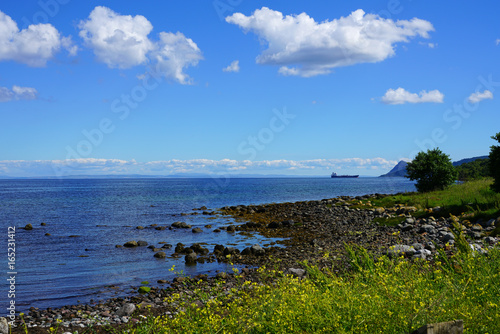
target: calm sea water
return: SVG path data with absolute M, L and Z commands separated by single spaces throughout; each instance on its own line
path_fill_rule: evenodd
M 414 183 L 404 178 L 370 178 L 348 179 L 313 178 L 208 179 L 94 179 L 64 180 L 0 180 L 0 225 L 3 231 L 2 244 L 4 257 L 1 261 L 4 275 L 7 279 L 7 228 L 15 225 L 16 259 L 16 295 L 15 300 L 18 312 L 33 306 L 43 308 L 95 301 L 129 293 L 133 286 L 139 286 L 142 281 L 155 282 L 159 279 L 172 279 L 176 274 L 168 270 L 174 265 L 185 274 L 210 273 L 226 269 L 224 264 L 202 264 L 186 267 L 182 258 L 155 259 L 152 252 L 144 247 L 132 249 L 114 248 L 130 240 L 144 240 L 153 245 L 164 242 L 174 245 L 179 242 L 189 245 L 197 242 L 206 243 L 211 252 L 214 244 L 235 245 L 239 250 L 256 243 L 266 245 L 273 241 L 256 235 L 252 237 L 240 234 L 214 233 L 203 227 L 211 223 L 214 228 L 231 223 L 231 219 L 218 218 L 213 220 L 208 216 L 180 216 L 202 206 L 213 209 L 231 205 L 316 200 L 344 195 L 354 196 L 375 193 L 395 193 L 415 190 Z M 176 221 L 184 221 L 193 226 L 202 228 L 204 233 L 194 234 L 189 230 L 169 230 L 159 231 L 147 226 L 152 224 L 169 225 Z M 2 316 L 10 299 L 6 298 L 9 288 L 5 278 L 0 286 Z M 35 227 L 31 232 L 20 228 L 29 223 Z M 146 227 L 143 231 L 135 228 L 140 225 Z M 174 252 L 167 249 L 167 256 Z

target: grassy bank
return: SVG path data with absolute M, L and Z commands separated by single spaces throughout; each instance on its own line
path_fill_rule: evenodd
M 173 319 L 166 317 L 153 319 L 136 329 L 134 333 L 409 333 L 425 324 L 460 319 L 464 319 L 466 333 L 496 333 L 500 327 L 500 291 L 498 283 L 500 276 L 500 249 L 496 247 L 486 256 L 471 252 L 459 253 L 449 259 L 445 255 L 433 264 L 423 261 L 411 262 L 401 259 L 391 260 L 384 257 L 375 262 L 362 250 L 349 249 L 355 270 L 346 276 L 339 276 L 328 270 L 319 271 L 315 266 L 308 266 L 308 278 L 302 280 L 273 271 L 262 270 L 263 280 L 269 279 L 269 274 L 279 278 L 272 284 L 244 284 L 242 289 L 220 294 L 216 298 L 205 300 L 194 292 L 198 305 L 190 304 L 195 300 L 179 305 L 183 310 Z M 200 299 L 205 306 L 200 307 Z
M 500 216 L 500 194 L 492 191 L 489 186 L 494 182 L 491 178 L 487 178 L 454 185 L 444 190 L 425 193 L 409 193 L 390 196 L 372 201 L 374 206 L 390 207 L 400 203 L 409 206 L 415 206 L 421 214 L 429 211 L 425 210 L 440 206 L 442 210 L 438 213 L 433 212 L 434 215 L 449 216 L 449 214 L 458 215 L 468 214 L 473 215 L 477 218 L 487 218 Z
M 498 284 L 500 277 L 500 247 L 492 248 L 487 255 L 473 252 L 465 242 L 451 258 L 441 251 L 436 262 L 412 261 L 382 257 L 376 260 L 362 249 L 348 248 L 353 269 L 346 274 L 335 274 L 335 268 L 319 270 L 315 265 L 308 265 L 308 277 L 301 280 L 291 276 L 285 276 L 278 271 L 261 268 L 262 284 L 244 283 L 240 289 L 225 292 L 221 281 L 220 289 L 209 294 L 194 291 L 192 300 L 178 301 L 180 313 L 175 317 L 153 318 L 133 331 L 138 333 L 409 333 L 425 324 L 463 319 L 466 333 L 496 333 L 500 327 L 500 289 Z M 398 205 L 416 206 L 418 215 L 460 215 L 474 219 L 500 217 L 500 195 L 488 190 L 492 180 L 486 179 L 453 186 L 446 190 L 422 194 L 413 193 L 390 196 L 375 200 L 350 203 L 362 208 L 377 206 L 390 207 Z M 436 207 L 441 207 L 440 211 L 429 211 Z

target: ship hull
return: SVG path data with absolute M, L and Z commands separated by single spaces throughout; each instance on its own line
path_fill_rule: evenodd
M 331 178 L 357 178 L 360 176 L 358 175 L 345 175 L 333 176 L 332 174 Z

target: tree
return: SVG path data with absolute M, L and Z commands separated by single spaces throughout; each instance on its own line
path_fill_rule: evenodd
M 411 180 L 417 180 L 416 187 L 419 192 L 426 192 L 436 190 L 440 190 L 452 184 L 457 178 L 457 172 L 452 163 L 448 155 L 445 154 L 438 148 L 424 152 L 419 152 L 413 161 L 407 164 L 407 177 Z
M 491 185 L 491 189 L 495 191 L 500 193 L 500 146 L 493 145 L 492 144 L 491 149 L 489 156 L 490 160 L 490 173 L 494 180 L 493 184 Z M 500 143 L 500 132 L 494 136 L 490 137 Z

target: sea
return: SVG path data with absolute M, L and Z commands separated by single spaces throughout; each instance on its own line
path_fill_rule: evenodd
M 0 285 L 0 316 L 4 316 L 7 307 L 14 301 L 17 312 L 26 312 L 31 306 L 43 309 L 83 303 L 94 303 L 111 298 L 131 295 L 142 283 L 156 286 L 159 279 L 170 280 L 179 275 L 215 274 L 221 270 L 229 270 L 227 264 L 209 263 L 186 266 L 183 258 L 172 258 L 173 249 L 166 250 L 167 258 L 161 259 L 154 258 L 154 253 L 145 247 L 129 248 L 115 248 L 131 240 L 144 240 L 150 245 L 161 246 L 160 241 L 175 245 L 180 242 L 188 246 L 194 243 L 202 243 L 212 251 L 215 244 L 231 245 L 241 250 L 254 244 L 267 246 L 279 240 L 265 238 L 257 234 L 213 232 L 216 228 L 234 223 L 230 217 L 203 215 L 201 206 L 213 210 L 226 206 L 318 200 L 345 195 L 354 196 L 376 193 L 388 194 L 415 191 L 415 183 L 405 178 L 360 177 L 356 179 L 306 178 L 238 178 L 217 177 L 211 178 L 30 179 L 14 179 L 0 180 L 0 218 L 2 255 L 0 259 L 3 279 Z M 169 226 L 178 220 L 203 229 L 201 234 L 184 229 L 157 230 L 150 225 Z M 33 225 L 32 231 L 23 229 L 29 223 Z M 197 211 L 198 215 L 180 215 Z

